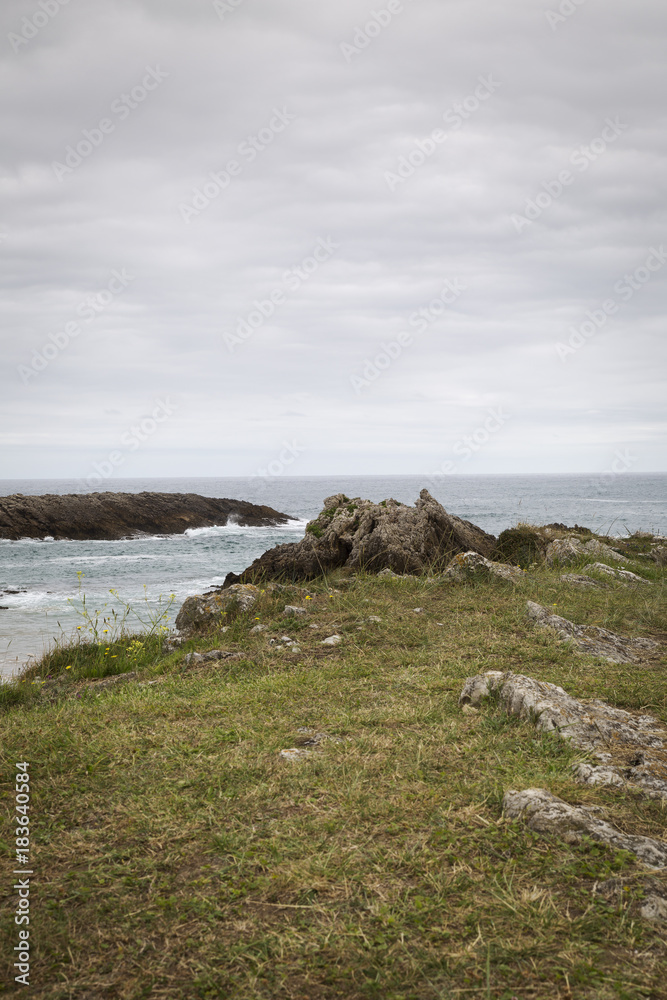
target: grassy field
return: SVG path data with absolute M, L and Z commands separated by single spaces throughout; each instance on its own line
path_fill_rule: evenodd
M 499 580 L 469 584 L 337 575 L 311 583 L 308 602 L 299 588 L 263 593 L 257 605 L 219 634 L 195 641 L 164 657 L 157 638 L 129 650 L 131 639 L 61 650 L 5 694 L 0 722 L 4 870 L 2 930 L 6 996 L 26 989 L 13 983 L 16 893 L 13 886 L 15 761 L 31 763 L 31 995 L 35 1000 L 173 998 L 437 1000 L 441 998 L 577 998 L 667 998 L 667 929 L 638 916 L 646 870 L 631 857 L 586 840 L 577 846 L 542 838 L 501 816 L 501 797 L 508 788 L 545 787 L 571 802 L 607 806 L 612 821 L 628 832 L 667 837 L 666 806 L 623 791 L 577 786 L 569 770 L 582 753 L 489 705 L 478 713 L 463 713 L 456 702 L 465 678 L 488 669 L 508 669 L 560 684 L 571 694 L 653 713 L 667 722 L 665 571 L 646 561 L 629 564 L 655 585 L 630 588 L 610 580 L 602 588 L 583 592 L 559 581 L 559 570 L 533 569 L 517 588 Z M 581 656 L 531 626 L 525 615 L 526 599 L 537 600 L 568 619 L 661 640 L 660 652 L 637 665 L 615 665 Z M 244 658 L 184 670 L 184 654 L 216 647 L 240 651 Z M 139 680 L 97 692 L 86 676 L 137 669 Z M 334 736 L 293 762 L 278 753 L 310 739 L 304 728 Z M 623 880 L 620 901 L 605 899 L 593 887 L 612 877 Z M 300 652 L 273 648 L 267 640 L 285 635 L 299 640 Z M 283 618 L 285 604 L 308 604 L 307 620 Z M 333 632 L 343 638 L 334 648 L 320 645 Z M 249 633 L 258 620 L 267 630 Z

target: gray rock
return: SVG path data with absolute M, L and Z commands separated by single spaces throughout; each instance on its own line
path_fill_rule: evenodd
M 553 834 L 561 836 L 568 842 L 575 843 L 585 834 L 616 849 L 628 851 L 649 867 L 658 868 L 667 865 L 667 844 L 647 837 L 624 834 L 601 817 L 603 810 L 599 807 L 570 805 L 544 788 L 533 788 L 520 791 L 508 790 L 503 799 L 503 813 L 509 819 L 522 819 L 531 829 L 541 834 Z
M 333 646 L 340 644 L 342 640 L 340 635 L 334 634 L 322 640 L 321 643 L 322 645 Z
M 655 894 L 649 894 L 646 898 L 643 904 L 640 908 L 640 915 L 645 919 L 656 922 L 667 922 L 667 899 Z
M 203 662 L 210 662 L 244 658 L 243 654 L 237 651 L 227 650 L 216 649 L 205 652 L 203 655 Z
M 219 589 L 204 595 L 195 595 L 187 598 L 181 607 L 175 621 L 176 628 L 186 634 L 213 630 L 221 625 L 225 616 L 231 613 L 248 611 L 255 603 L 259 596 L 259 589 L 251 584 L 238 584 L 225 589 Z
M 540 731 L 557 733 L 601 761 L 601 767 L 582 762 L 574 767 L 575 778 L 582 783 L 631 788 L 650 798 L 667 798 L 667 763 L 664 758 L 667 745 L 667 728 L 653 716 L 632 714 L 597 700 L 581 701 L 572 697 L 559 686 L 522 675 L 492 671 L 466 679 L 459 700 L 461 706 L 479 706 L 487 696 L 496 696 L 509 714 L 533 720 Z M 615 762 L 609 749 L 614 747 L 616 758 Z
M 584 544 L 575 535 L 564 538 L 556 539 L 547 545 L 546 560 L 551 567 L 556 564 L 567 565 L 580 561 L 587 556 L 593 555 L 614 560 L 624 561 L 625 557 L 614 549 L 596 539 L 590 539 Z
M 182 666 L 186 669 L 204 664 L 204 656 L 197 652 L 189 652 L 183 659 Z
M 577 540 L 569 538 L 563 539 L 556 539 L 547 546 L 546 554 L 545 558 L 548 565 L 553 566 L 557 564 L 565 566 L 581 560 L 583 555 L 581 543 Z
M 288 605 L 284 607 L 283 615 L 288 616 L 303 616 L 308 614 L 308 608 L 300 606 L 294 606 Z
M 667 546 L 663 545 L 653 546 L 650 552 L 651 558 L 660 566 L 667 566 Z
M 510 564 L 495 562 L 476 552 L 470 551 L 458 554 L 451 560 L 442 577 L 461 582 L 481 576 L 495 576 L 512 583 L 518 583 L 527 576 L 526 572 L 519 567 Z
M 225 583 L 280 578 L 292 580 L 316 577 L 337 568 L 360 569 L 376 573 L 387 568 L 396 573 L 420 574 L 436 566 L 443 566 L 457 552 L 475 551 L 490 557 L 495 547 L 496 539 L 469 522 L 449 514 L 424 488 L 414 507 L 389 499 L 378 503 L 358 498 L 351 500 L 343 494 L 328 497 L 324 502 L 324 509 L 317 518 L 309 523 L 303 541 L 275 547 L 257 559 L 239 577 L 229 573 Z
M 532 619 L 537 627 L 551 629 L 557 634 L 561 641 L 570 641 L 582 652 L 592 656 L 601 657 L 613 663 L 633 663 L 638 659 L 641 652 L 656 648 L 658 644 L 652 640 L 645 638 L 626 638 L 605 629 L 595 626 L 579 626 L 570 621 L 552 613 L 547 609 L 532 601 L 527 601 L 527 616 Z
M 652 585 L 650 581 L 628 570 L 615 569 L 599 562 L 595 562 L 585 567 L 590 571 L 596 571 L 623 581 L 630 583 L 638 583 Z
M 570 573 L 566 574 L 561 574 L 560 579 L 563 582 L 568 583 L 574 586 L 578 586 L 588 588 L 598 588 L 599 586 L 597 582 L 589 576 L 582 574 L 575 574 Z
M 260 633 L 268 628 L 268 625 L 258 624 L 254 626 L 248 631 L 251 633 Z
M 136 671 L 129 672 L 110 676 L 93 682 L 85 687 L 94 690 L 95 692 L 107 689 L 128 683 L 137 679 L 138 674 Z

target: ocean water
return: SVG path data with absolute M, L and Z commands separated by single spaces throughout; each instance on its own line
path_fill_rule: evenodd
M 244 528 L 234 525 L 189 530 L 183 535 L 158 536 L 119 541 L 0 540 L 0 662 L 0 676 L 8 677 L 33 657 L 38 657 L 56 637 L 70 636 L 83 621 L 77 613 L 81 593 L 85 593 L 88 608 L 105 614 L 122 605 L 110 592 L 111 588 L 145 620 L 148 614 L 166 607 L 171 593 L 175 595 L 167 619 L 171 624 L 184 598 L 221 583 L 229 571 L 239 572 L 269 547 L 302 538 L 307 521 L 321 510 L 324 497 L 340 492 L 378 501 L 389 497 L 413 504 L 424 486 L 451 512 L 494 534 L 521 521 L 538 524 L 555 522 L 584 525 L 598 532 L 622 536 L 642 529 L 667 536 L 667 474 L 610 476 L 561 475 L 443 476 L 433 479 L 411 476 L 346 476 L 324 477 L 114 479 L 104 485 L 117 492 L 188 492 L 267 504 L 296 518 L 287 525 L 273 528 Z M 0 496 L 21 493 L 28 495 L 80 493 L 79 480 L 0 480 Z

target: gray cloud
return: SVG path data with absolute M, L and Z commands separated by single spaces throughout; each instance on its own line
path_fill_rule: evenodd
M 656 1 L 587 0 L 554 26 L 558 3 L 404 1 L 381 30 L 367 27 L 388 4 L 349 0 L 333 5 L 245 0 L 231 7 L 180 0 L 69 0 L 24 42 L 16 42 L 59 1 L 4 0 L 0 26 L 3 153 L 0 169 L 0 254 L 3 259 L 2 447 L 5 476 L 83 476 L 160 397 L 176 400 L 175 412 L 124 462 L 122 475 L 249 475 L 292 438 L 304 448 L 289 473 L 430 472 L 446 460 L 456 442 L 482 424 L 490 408 L 503 407 L 511 417 L 458 471 L 593 471 L 606 468 L 617 447 L 632 447 L 637 471 L 665 469 L 664 300 L 667 266 L 658 267 L 628 295 L 614 289 L 667 242 L 665 222 L 664 7 Z M 558 349 L 610 299 L 619 307 L 570 354 Z M 440 315 L 431 308 L 448 278 L 467 287 Z M 230 351 L 229 341 L 259 311 L 261 323 Z M 339 244 L 325 260 L 312 257 L 319 240 Z M 132 276 L 106 303 L 113 272 Z M 493 92 L 479 99 L 480 80 L 494 80 Z M 425 308 L 429 321 L 421 333 L 413 315 Z M 238 165 L 228 183 L 220 177 L 232 160 Z M 63 348 L 67 323 L 80 327 Z M 354 388 L 365 369 L 378 375 Z M 185 222 L 183 206 L 201 206 Z

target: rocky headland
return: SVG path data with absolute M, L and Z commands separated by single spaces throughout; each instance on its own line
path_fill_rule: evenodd
M 226 525 L 230 519 L 242 526 L 268 527 L 287 523 L 294 519 L 270 507 L 232 499 L 206 497 L 195 494 L 162 493 L 144 492 L 136 494 L 105 492 L 105 493 L 29 496 L 17 494 L 0 498 L 0 539 L 45 538 L 80 540 L 115 540 L 145 534 L 183 534 L 187 529 Z

